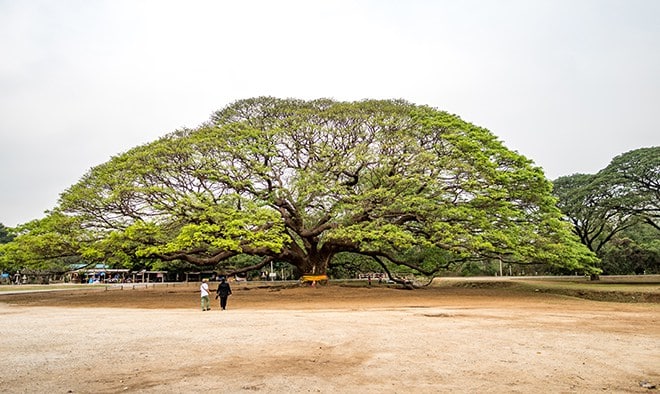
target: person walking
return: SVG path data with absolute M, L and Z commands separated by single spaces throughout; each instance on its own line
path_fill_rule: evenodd
M 229 283 L 227 283 L 226 279 L 223 277 L 220 284 L 218 285 L 216 299 L 219 298 L 220 300 L 220 306 L 222 310 L 226 310 L 228 296 L 232 294 L 232 292 Z
M 208 278 L 207 280 L 206 278 L 202 280 L 202 283 L 200 287 L 201 297 L 201 305 L 202 311 L 205 311 L 210 310 L 209 289 L 208 282 Z

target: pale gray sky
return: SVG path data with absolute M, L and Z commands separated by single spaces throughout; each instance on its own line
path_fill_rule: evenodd
M 71 0 L 0 0 L 0 222 L 11 227 L 43 216 L 44 211 L 55 207 L 59 194 L 78 181 L 89 168 L 105 162 L 113 156 L 184 126 L 192 128 L 207 120 L 211 113 L 238 99 L 264 95 L 309 99 L 327 97 L 345 101 L 369 98 L 401 98 L 457 114 L 465 120 L 493 131 L 509 148 L 522 153 L 544 169 L 549 179 L 578 172 L 593 173 L 606 166 L 614 156 L 636 148 L 660 145 L 660 0 L 485 0 L 327 1 Z

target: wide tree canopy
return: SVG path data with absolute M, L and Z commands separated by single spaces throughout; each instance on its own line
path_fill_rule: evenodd
M 596 257 L 578 242 L 563 219 L 543 172 L 522 155 L 507 149 L 492 133 L 445 112 L 400 101 L 337 102 L 325 99 L 309 101 L 263 97 L 239 101 L 213 114 L 209 122 L 197 128 L 176 131 L 152 143 L 135 148 L 89 171 L 81 180 L 61 195 L 59 205 L 53 213 L 74 221 L 84 230 L 77 234 L 78 250 L 89 258 L 151 258 L 186 261 L 199 265 L 217 265 L 237 255 L 253 255 L 262 259 L 254 268 L 272 261 L 288 262 L 304 273 L 324 274 L 336 255 L 347 252 L 365 256 L 385 265 L 404 265 L 430 275 L 453 264 L 467 261 L 497 259 L 517 263 L 543 263 L 575 269 L 591 270 Z

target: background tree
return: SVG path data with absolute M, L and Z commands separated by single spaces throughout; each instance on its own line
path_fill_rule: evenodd
M 0 271 L 13 270 L 13 265 L 8 261 L 3 258 L 3 245 L 9 243 L 14 239 L 14 235 L 11 229 L 5 226 L 4 224 L 0 223 Z
M 332 265 L 328 269 L 328 274 L 334 278 L 356 278 L 360 273 L 383 272 L 379 264 L 371 258 L 367 256 L 355 255 L 351 253 L 338 253 L 333 259 Z
M 619 203 L 614 201 L 611 196 L 610 191 L 613 185 L 603 184 L 603 179 L 595 175 L 583 174 L 576 174 L 569 176 L 561 177 L 554 181 L 554 193 L 559 199 L 558 205 L 573 225 L 573 230 L 579 237 L 582 243 L 597 254 L 603 247 L 608 242 L 618 233 L 635 224 L 637 219 L 627 210 L 622 210 L 618 208 Z
M 6 227 L 4 224 L 0 223 L 0 244 L 4 244 L 9 242 L 13 240 L 14 236 L 12 233 L 10 228 Z
M 598 182 L 608 186 L 606 190 L 610 205 L 615 209 L 641 219 L 649 225 L 660 231 L 660 147 L 649 147 L 630 151 L 614 158 L 608 166 L 597 174 Z
M 577 174 L 559 178 L 554 181 L 554 192 L 559 200 L 559 206 L 574 227 L 574 231 L 585 245 L 603 259 L 603 273 L 614 274 L 626 274 L 656 271 L 660 209 L 660 146 L 634 150 L 615 157 L 607 167 L 595 174 Z
M 602 258 L 602 269 L 604 274 L 615 275 L 656 274 L 660 274 L 660 239 L 657 233 L 657 229 L 644 222 L 640 223 L 625 230 L 615 236 L 603 249 L 600 254 Z
M 516 263 L 541 263 L 589 270 L 596 259 L 571 234 L 551 194 L 551 184 L 528 159 L 505 148 L 489 131 L 467 123 L 454 115 L 401 101 L 367 101 L 346 103 L 329 100 L 302 101 L 261 97 L 237 102 L 214 114 L 209 122 L 193 130 L 178 130 L 155 142 L 135 148 L 91 170 L 61 196 L 57 213 L 76 220 L 87 234 L 79 243 L 87 255 L 108 256 L 118 252 L 167 261 L 180 260 L 199 265 L 222 264 L 235 256 L 246 255 L 262 258 L 259 262 L 236 270 L 247 271 L 260 268 L 272 261 L 288 262 L 302 273 L 324 274 L 336 255 L 349 253 L 370 258 L 385 269 L 398 264 L 429 276 L 456 263 L 500 259 Z

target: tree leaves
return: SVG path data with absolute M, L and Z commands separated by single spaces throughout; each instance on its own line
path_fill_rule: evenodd
M 323 273 L 336 254 L 347 252 L 376 257 L 431 273 L 459 261 L 501 258 L 520 263 L 533 262 L 586 267 L 593 261 L 565 228 L 544 174 L 526 158 L 505 148 L 490 131 L 471 125 L 455 115 L 402 101 L 369 100 L 347 103 L 324 99 L 309 101 L 263 97 L 238 101 L 215 113 L 207 123 L 193 130 L 178 130 L 154 142 L 133 149 L 93 169 L 61 196 L 59 210 L 80 222 L 97 239 L 84 243 L 84 248 L 99 250 L 105 256 L 112 246 L 136 258 L 181 259 L 199 264 L 215 264 L 243 253 L 288 262 L 305 272 Z M 426 256 L 422 266 L 411 255 Z
M 644 230 L 646 225 L 658 232 L 660 213 L 660 147 L 649 147 L 627 152 L 614 158 L 608 166 L 596 174 L 575 174 L 557 179 L 554 183 L 554 193 L 559 199 L 559 206 L 573 225 L 573 231 L 579 236 L 582 243 L 600 256 L 607 257 L 607 245 L 611 243 L 623 244 L 618 238 L 634 229 L 638 232 Z M 608 261 L 609 270 L 613 271 L 612 264 Z

